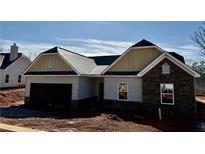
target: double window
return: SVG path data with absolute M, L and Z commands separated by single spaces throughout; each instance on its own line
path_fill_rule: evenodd
M 174 105 L 174 85 L 172 84 L 160 84 L 161 101 L 161 105 L 162 104 Z
M 119 100 L 128 100 L 128 83 L 122 82 L 123 83 L 119 83 L 119 86 L 118 89 L 119 87 L 118 92 Z
M 9 83 L 9 75 L 7 73 L 5 76 L 5 83 Z

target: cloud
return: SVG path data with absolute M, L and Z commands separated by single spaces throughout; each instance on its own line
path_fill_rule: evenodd
M 88 39 L 81 39 L 59 38 L 54 38 L 58 41 L 64 42 L 66 44 L 76 44 L 82 48 L 84 48 L 88 50 L 91 50 L 89 51 L 94 53 L 99 52 L 105 52 L 111 54 L 120 54 L 124 51 L 129 47 L 134 44 L 133 42 L 119 41 L 106 40 Z
M 48 43 L 38 43 L 26 42 L 10 40 L 2 40 L 4 39 L 0 40 L 0 42 L 2 46 L 1 48 L 2 52 L 9 52 L 10 50 L 10 46 L 15 42 L 19 47 L 19 52 L 21 52 L 28 56 L 32 59 L 34 59 L 39 53 L 44 51 L 50 48 L 52 48 L 56 45 Z
M 19 52 L 21 52 L 28 56 L 33 60 L 39 53 L 47 50 L 56 46 L 59 46 L 72 51 L 82 54 L 86 56 L 96 56 L 107 55 L 120 54 L 125 51 L 128 47 L 132 45 L 134 43 L 129 42 L 119 41 L 109 41 L 93 39 L 73 39 L 59 38 L 55 38 L 57 41 L 57 43 L 39 43 L 27 42 L 21 41 L 7 40 L 2 39 L 0 42 L 2 46 L 1 47 L 2 52 L 8 52 L 10 51 L 10 47 L 15 41 L 19 47 Z
M 55 43 L 40 43 L 28 42 L 9 40 L 0 40 L 0 42 L 2 46 L 0 50 L 4 52 L 9 52 L 11 44 L 12 45 L 15 41 L 19 47 L 19 51 L 22 52 L 28 56 L 33 60 L 39 53 L 47 50 L 56 46 L 59 46 L 72 51 L 82 54 L 86 56 L 91 56 L 112 55 L 121 54 L 129 47 L 134 44 L 134 42 L 124 41 L 105 40 L 93 39 L 70 38 L 62 38 L 56 37 L 58 38 L 53 38 L 55 39 Z M 158 43 L 157 43 L 160 47 L 166 51 L 172 52 L 176 52 L 184 56 L 186 61 L 189 63 L 192 61 L 200 60 L 202 59 L 199 55 L 198 48 L 194 46 L 191 44 L 187 44 L 175 46 L 169 46 L 171 45 L 164 43 L 160 42 Z
M 174 47 L 169 45 L 170 44 L 163 43 L 159 43 L 160 47 L 161 47 L 165 50 L 171 52 L 177 52 L 177 53 L 182 55 L 183 56 L 184 56 L 186 63 L 189 64 L 193 62 L 194 61 L 198 61 L 202 60 L 202 58 L 199 53 L 200 48 L 197 47 L 192 44 L 191 44 L 175 45 Z
M 191 44 L 187 44 L 185 45 L 179 46 L 180 49 L 191 50 L 200 50 L 200 48 L 195 46 Z

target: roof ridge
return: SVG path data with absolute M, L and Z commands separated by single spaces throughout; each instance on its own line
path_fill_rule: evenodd
M 56 46 L 58 48 L 69 52 L 83 57 L 85 58 L 92 59 L 88 57 L 87 57 L 84 55 L 80 54 L 76 52 L 74 52 L 64 48 Z

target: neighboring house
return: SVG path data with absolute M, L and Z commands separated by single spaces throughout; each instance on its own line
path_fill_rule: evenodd
M 190 112 L 194 113 L 195 109 L 195 104 L 194 83 L 195 77 L 201 76 L 186 65 L 182 56 L 173 52 L 167 52 L 154 44 L 146 40 L 143 40 L 128 48 L 121 56 L 110 56 L 88 57 L 57 47 L 51 49 L 40 54 L 23 74 L 27 77 L 25 97 L 25 102 L 33 104 L 39 103 L 56 104 L 66 105 L 70 108 L 77 108 L 82 105 L 86 105 L 89 101 L 94 100 L 102 106 L 106 108 L 119 109 L 139 110 L 149 113 L 158 113 L 159 109 L 161 110 L 162 114 L 169 113 L 181 113 Z
M 18 53 L 18 45 L 17 47 L 15 43 L 11 46 L 10 53 L 0 53 L 0 88 L 17 87 L 25 86 L 25 77 L 24 77 L 21 75 L 24 70 L 31 64 L 31 60 L 23 54 L 22 53 Z

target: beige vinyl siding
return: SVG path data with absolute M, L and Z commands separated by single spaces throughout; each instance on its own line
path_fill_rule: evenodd
M 138 102 L 142 102 L 142 79 L 140 78 L 132 77 L 134 78 L 118 77 L 107 77 L 105 78 L 104 79 L 104 99 L 111 100 L 119 100 L 119 93 L 118 86 L 119 88 L 119 83 L 123 82 L 128 83 L 128 101 Z
M 73 71 L 72 68 L 69 67 L 58 54 L 54 54 L 50 55 L 42 55 L 33 65 L 28 71 L 32 72 L 39 71 Z M 49 63 L 49 61 L 52 61 L 53 63 L 54 64 L 52 69 L 48 67 Z
M 143 49 L 132 49 L 121 59 L 108 70 L 108 72 L 111 71 L 140 71 L 144 68 L 161 54 L 161 51 L 160 51 L 155 48 L 147 48 Z

